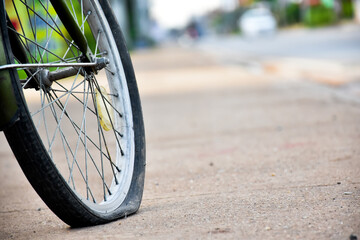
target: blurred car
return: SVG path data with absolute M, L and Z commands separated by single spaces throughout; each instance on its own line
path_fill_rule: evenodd
M 247 10 L 240 18 L 238 21 L 239 28 L 241 29 L 242 33 L 246 36 L 255 36 L 269 34 L 273 34 L 275 33 L 277 29 L 277 25 L 276 20 L 271 11 L 266 8 L 255 8 L 253 9 Z

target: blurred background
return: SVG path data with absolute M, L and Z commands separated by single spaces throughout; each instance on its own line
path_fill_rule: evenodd
M 359 75 L 360 49 L 360 0 L 270 0 L 266 1 L 252 0 L 201 0 L 193 1 L 189 0 L 177 1 L 155 0 L 111 0 L 114 11 L 123 29 L 129 48 L 135 50 L 168 48 L 162 55 L 174 56 L 176 50 L 198 50 L 190 59 L 196 58 L 196 54 L 204 53 L 216 61 L 241 67 L 253 73 L 280 73 L 299 78 L 316 76 L 331 83 L 358 79 Z M 135 67 L 142 68 L 148 68 L 156 62 L 155 57 L 149 63 L 143 62 L 138 63 L 135 57 Z M 166 68 L 164 57 L 160 57 L 157 61 Z M 182 59 L 179 66 L 185 62 L 195 62 Z M 159 52 L 153 51 L 154 57 Z
M 139 214 L 118 223 L 91 230 L 91 236 L 100 238 L 112 235 L 139 238 L 167 238 L 202 239 L 216 237 L 232 239 L 348 239 L 351 234 L 360 236 L 360 191 L 360 124 L 360 0 L 271 0 L 267 1 L 247 0 L 110 0 L 130 48 L 142 102 L 146 133 L 147 160 L 144 198 Z M 51 234 L 62 237 L 66 234 L 84 234 L 82 231 L 59 230 L 50 211 L 41 211 L 34 197 L 18 198 L 29 186 L 19 181 L 18 166 L 7 167 L 14 161 L 3 161 L 3 184 L 17 184 L 12 195 L 4 190 L 1 197 L 4 201 L 3 222 L 10 233 L 17 225 L 17 237 L 29 238 L 29 234 L 55 239 Z M 12 158 L 11 152 L 4 143 L 0 151 L 2 159 Z M 34 217 L 26 218 L 21 214 L 11 218 L 11 214 L 19 214 L 21 210 Z M 25 219 L 29 219 L 36 224 L 29 224 Z
M 161 67 L 167 69 L 175 66 L 179 68 L 184 65 L 194 66 L 198 65 L 209 66 L 210 59 L 224 66 L 234 66 L 248 73 L 264 76 L 273 75 L 279 78 L 292 79 L 310 79 L 333 85 L 359 81 L 360 73 L 360 0 L 270 0 L 266 1 L 256 0 L 201 0 L 193 1 L 189 0 L 177 1 L 155 0 L 111 0 L 114 11 L 123 29 L 129 47 L 132 51 L 136 70 L 149 69 L 154 66 Z M 201 64 L 201 53 L 206 56 Z M 187 55 L 180 58 L 179 53 Z
M 112 5 L 129 43 L 134 47 L 142 47 L 161 43 L 167 40 L 182 39 L 188 38 L 192 40 L 208 36 L 219 35 L 236 35 L 249 36 L 270 35 L 274 34 L 279 30 L 300 27 L 310 28 L 332 26 L 352 22 L 360 23 L 360 0 L 269 0 L 265 1 L 253 0 L 203 0 L 191 1 L 187 0 L 181 1 L 151 0 L 111 0 Z

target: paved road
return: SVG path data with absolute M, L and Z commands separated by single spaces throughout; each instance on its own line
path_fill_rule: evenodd
M 260 59 L 258 60 L 273 58 L 295 58 L 318 59 L 324 60 L 337 61 L 342 63 L 353 64 L 360 62 L 360 25 L 342 25 L 338 26 L 319 29 L 302 29 L 304 28 L 285 30 L 279 31 L 276 35 L 253 38 L 245 38 L 237 35 L 231 36 L 205 38 L 200 42 L 199 47 L 206 50 L 212 50 L 221 54 L 229 54 L 247 59 Z
M 260 72 L 254 73 L 235 65 L 220 65 L 208 55 L 192 50 L 158 49 L 135 53 L 134 57 L 143 103 L 147 137 L 147 171 L 143 204 L 138 214 L 106 225 L 82 229 L 71 229 L 55 217 L 36 195 L 22 174 L 2 135 L 0 137 L 0 239 L 252 239 L 348 239 L 351 234 L 360 236 L 360 124 L 360 110 L 359 95 L 349 94 L 341 86 L 333 87 L 315 82 Z

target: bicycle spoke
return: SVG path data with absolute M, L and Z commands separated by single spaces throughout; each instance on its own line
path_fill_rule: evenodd
M 68 153 L 67 147 L 73 157 L 73 153 L 69 144 L 60 126 L 60 131 L 61 141 L 64 151 L 67 163 L 69 169 L 70 171 L 70 163 Z M 55 109 L 53 105 L 51 105 L 50 108 L 52 114 L 56 123 L 58 123 L 58 117 Z M 76 189 L 74 180 L 71 174 L 70 176 L 74 191 Z M 48 101 L 51 101 L 48 99 L 52 99 L 53 100 L 51 95 L 50 93 L 48 97 L 47 95 Z M 70 181 L 69 179 L 68 184 Z
M 65 58 L 65 57 L 68 53 L 70 50 L 73 54 L 74 55 L 75 55 L 71 47 L 72 47 L 74 43 L 74 39 L 68 47 L 64 54 L 63 58 Z M 84 29 L 84 25 L 86 21 L 86 20 L 90 14 L 90 12 L 89 12 L 86 17 L 84 21 L 80 27 L 80 29 Z M 80 56 L 76 57 L 79 59 L 82 57 Z M 57 69 L 59 69 L 58 67 Z M 78 50 L 79 52 L 79 49 Z
M 96 41 L 96 43 L 95 47 L 94 52 L 93 52 L 95 56 L 97 55 L 98 45 L 100 37 L 101 32 L 99 29 Z
M 77 168 L 82 176 L 83 179 L 87 186 L 88 186 L 88 182 L 86 176 L 85 177 L 77 161 L 76 156 L 76 151 L 74 154 L 71 150 L 71 154 L 73 158 L 72 163 L 69 163 L 69 177 L 68 181 L 70 181 L 71 176 L 72 178 L 73 173 L 74 163 L 77 167 Z M 90 158 L 100 178 L 104 181 L 104 179 L 100 172 L 100 171 L 97 166 L 94 159 L 89 151 L 89 149 L 85 147 L 86 152 Z M 69 119 L 71 126 L 72 124 L 74 128 L 77 135 L 80 136 L 83 134 L 85 135 L 87 139 L 89 139 L 87 135 L 84 134 L 84 132 L 82 131 L 77 131 L 75 127 L 76 123 L 70 118 L 69 114 L 65 113 L 66 117 Z M 56 102 L 57 105 L 61 111 L 64 111 L 64 107 L 61 102 L 57 101 Z M 82 146 L 86 146 L 85 145 L 84 141 L 80 138 L 80 140 L 82 144 Z M 95 199 L 91 193 L 90 188 L 89 189 L 90 193 L 95 203 Z M 106 188 L 109 189 L 109 188 L 106 184 Z
M 73 46 L 74 42 L 74 40 L 73 40 L 70 45 L 69 45 L 67 50 L 66 50 L 64 54 L 64 59 L 67 54 L 68 54 L 69 50 L 72 51 L 73 55 L 75 55 L 72 50 L 71 46 Z M 84 25 L 86 21 L 86 20 L 90 14 L 90 12 L 89 12 L 86 17 L 84 21 L 83 20 L 81 27 L 80 25 L 80 29 L 84 29 Z M 80 58 L 79 56 L 78 58 Z M 79 49 L 78 50 L 79 52 Z
M 70 91 L 67 91 L 65 87 L 61 86 L 66 90 L 63 90 L 51 88 L 51 90 L 57 92 L 67 93 Z M 71 94 L 87 94 L 81 91 L 72 91 Z M 83 101 L 78 98 L 74 95 L 72 96 L 77 99 L 80 103 L 83 103 Z M 107 95 L 114 96 L 118 96 L 114 94 L 109 94 Z M 93 112 L 94 114 L 96 113 L 94 112 Z M 56 81 L 55 83 L 57 83 Z
M 103 98 L 112 108 L 122 119 L 123 116 L 113 105 L 108 99 L 104 98 Z M 59 83 L 58 82 L 54 82 L 64 89 L 65 90 L 58 90 L 52 89 L 53 91 L 64 92 L 68 93 L 67 89 Z M 77 97 L 72 93 L 83 94 L 83 92 L 79 92 L 73 91 L 71 93 L 74 98 L 78 101 L 83 104 L 83 102 Z M 93 110 L 89 108 L 90 111 L 95 115 L 97 114 Z M 111 94 L 107 94 L 114 97 L 118 97 L 117 95 Z
M 65 115 L 69 120 L 72 126 L 73 126 L 76 133 L 76 134 L 80 136 L 82 133 L 86 138 L 86 139 L 90 141 L 100 152 L 105 157 L 111 161 L 109 157 L 102 151 L 101 147 L 97 146 L 92 139 L 87 136 L 84 132 L 71 118 L 69 114 L 65 113 Z M 88 149 L 86 147 L 86 152 L 87 152 L 98 173 L 102 180 L 104 180 L 103 176 L 102 175 Z M 57 104 L 62 111 L 63 111 L 64 108 L 61 102 L 57 102 Z M 116 169 L 120 172 L 120 171 L 115 164 L 111 162 Z M 83 146 L 85 146 L 85 142 L 80 139 L 81 143 L 82 141 Z M 108 186 L 105 184 L 107 190 L 110 191 Z M 75 157 L 74 160 L 75 161 L 76 161 Z
M 102 146 L 101 142 L 103 141 L 104 142 L 104 146 L 106 149 L 109 155 L 109 161 L 110 165 L 114 178 L 116 184 L 118 184 L 117 176 L 116 175 L 113 168 L 114 165 L 118 172 L 121 172 L 121 170 L 112 162 L 111 157 L 109 153 L 107 144 L 103 131 L 102 127 L 100 123 L 100 117 L 96 105 L 97 107 L 97 100 L 95 96 L 95 92 L 92 85 L 90 84 L 90 85 L 92 89 L 92 95 L 93 103 L 95 107 L 95 110 L 97 118 L 97 124 L 99 136 L 100 148 L 101 153 L 102 151 Z M 103 170 L 103 159 L 101 154 L 101 164 Z M 93 78 L 92 80 L 94 80 L 89 82 L 91 83 L 95 83 L 96 82 Z M 106 196 L 104 192 L 104 199 L 106 202 Z M 109 194 L 111 195 L 111 193 L 109 190 Z
M 86 20 L 84 20 L 84 13 L 83 15 L 84 9 L 83 4 L 83 0 L 81 0 L 80 6 L 81 10 L 80 9 L 81 15 L 81 19 L 83 24 Z M 83 29 L 83 35 L 84 33 L 84 27 Z
M 77 134 L 79 134 L 80 128 L 71 118 L 70 115 L 66 114 L 65 116 L 68 118 L 75 130 Z M 87 135 L 87 140 L 91 142 L 96 149 L 100 151 L 100 147 L 88 136 Z M 102 153 L 106 159 L 110 160 L 109 156 L 107 156 L 103 151 Z M 84 132 L 80 132 L 83 134 L 84 134 Z M 60 107 L 61 109 L 64 107 Z
M 52 32 L 52 29 L 49 37 L 49 26 L 47 23 L 46 28 L 46 39 L 47 39 L 45 47 L 48 47 L 48 45 L 50 41 L 52 34 L 53 30 Z M 49 1 L 46 1 L 46 9 L 45 9 L 47 13 L 46 14 L 46 22 L 48 22 L 48 18 L 49 16 L 48 12 L 49 8 Z M 47 52 L 46 55 L 46 62 L 49 62 L 49 57 Z M 45 54 L 45 51 L 43 51 L 43 54 Z
M 31 75 L 31 76 L 27 78 L 27 80 L 23 83 L 22 84 L 22 88 L 24 89 L 29 82 L 33 79 L 35 78 L 33 77 L 41 71 L 39 68 L 37 71 L 32 74 Z
M 55 132 L 52 139 L 52 143 L 50 147 L 49 148 L 51 149 L 55 138 L 58 131 L 59 125 L 65 113 L 65 110 L 67 105 L 69 101 L 69 99 L 71 95 L 69 94 L 67 94 L 67 98 L 65 102 L 64 109 L 61 114 L 60 119 L 58 125 L 55 130 Z M 74 86 L 77 79 L 79 75 L 80 71 L 79 71 L 76 76 L 75 79 L 72 84 L 71 89 L 72 91 L 74 88 Z
M 17 16 L 17 18 L 19 22 L 21 30 L 25 35 L 25 33 L 24 28 L 21 20 L 19 16 L 19 15 L 15 2 L 14 4 L 14 0 L 12 0 L 12 2 L 15 12 Z M 28 44 L 26 40 L 26 43 L 27 49 L 30 49 Z
M 112 109 L 118 113 L 121 118 L 123 117 L 123 114 L 122 114 L 114 107 L 112 103 L 101 94 L 102 98 L 102 99 L 104 102 L 104 104 L 106 108 L 108 114 L 109 114 L 108 110 L 106 106 L 106 103 L 109 104 Z M 97 90 L 100 92 L 100 87 L 97 82 L 98 81 L 94 80 L 94 84 Z M 112 96 L 114 97 L 118 97 L 118 95 L 111 94 L 107 94 Z
M 21 37 L 22 37 L 35 45 L 41 48 L 49 53 L 65 62 L 66 62 L 66 60 L 60 57 L 56 54 L 47 49 L 34 41 L 28 38 L 24 35 L 21 34 L 10 28 L 9 29 L 17 34 Z
M 50 13 L 49 12 L 48 7 L 45 7 L 42 2 L 43 1 L 38 1 L 46 12 L 46 17 L 49 16 L 53 23 L 56 27 L 58 29 L 55 29 L 53 25 L 52 25 L 47 21 L 39 14 L 26 3 L 21 0 L 19 1 L 22 2 L 27 9 L 27 11 L 31 10 L 32 11 L 34 15 L 34 19 L 36 19 L 35 16 L 39 17 L 45 24 L 46 22 L 46 28 L 50 27 L 52 30 L 50 34 L 50 38 L 48 38 L 45 47 L 42 47 L 38 44 L 36 44 L 37 48 L 41 48 L 44 50 L 42 54 L 40 54 L 41 58 L 44 56 L 45 52 L 48 54 L 50 52 L 46 51 L 46 50 L 51 37 L 53 32 L 54 31 L 60 35 L 65 41 L 71 51 L 74 56 L 75 54 L 71 48 L 73 46 L 78 49 L 80 49 L 75 45 L 73 44 L 73 40 L 72 42 L 68 39 L 66 38 L 61 29 L 56 22 L 58 18 L 56 16 L 55 20 L 52 18 Z M 32 25 L 31 21 L 30 19 L 30 24 Z M 47 31 L 46 34 L 48 33 Z
M 114 165 L 112 160 L 111 157 L 111 156 L 108 149 L 108 145 L 106 139 L 104 135 L 103 128 L 100 126 L 99 125 L 100 123 L 98 120 L 98 127 L 101 127 L 100 128 L 101 136 L 104 142 L 104 145 L 106 149 L 107 153 L 109 157 L 109 160 L 108 158 L 110 165 L 110 167 L 112 171 L 115 183 L 118 184 L 117 176 L 116 175 L 113 168 Z M 121 170 L 116 167 L 116 169 L 117 169 L 119 173 Z M 112 128 L 115 129 L 113 125 L 112 124 Z M 98 119 L 100 118 L 97 113 L 98 118 Z M 119 144 L 119 146 L 121 150 L 121 146 Z M 108 114 L 109 116 L 109 112 L 107 112 Z M 96 102 L 96 97 L 95 100 Z M 96 111 L 97 112 L 98 114 L 98 111 Z M 96 104 L 95 106 L 97 106 Z
M 110 115 L 109 110 L 108 110 L 106 102 L 110 102 L 109 101 L 105 101 L 105 99 L 101 93 L 100 87 L 97 83 L 97 81 L 93 81 L 94 84 L 98 91 L 100 92 L 101 98 L 105 107 L 106 111 L 106 113 L 107 113 L 109 117 Z M 114 133 L 114 135 L 120 149 L 121 154 L 123 157 L 124 153 L 121 146 L 120 141 L 117 136 L 114 130 L 115 135 Z M 112 126 L 112 129 L 116 129 L 115 128 L 111 119 L 112 118 L 109 118 L 111 126 Z M 111 108 L 115 109 L 114 107 Z M 122 115 L 119 116 L 122 117 Z
M 85 94 L 82 92 L 75 91 L 69 92 L 63 85 L 59 84 L 61 83 L 55 82 L 57 84 L 65 90 L 52 89 L 52 91 L 57 92 L 61 92 L 70 93 L 76 100 L 82 104 L 84 104 L 83 100 L 82 102 L 76 95 L 73 94 Z M 88 106 L 88 110 L 89 110 L 95 115 L 96 115 L 95 111 L 89 107 Z
M 88 107 L 89 89 L 90 89 L 89 84 L 87 90 L 86 88 L 86 82 L 84 82 L 84 86 L 83 91 L 84 92 L 83 97 L 83 105 L 82 103 L 83 108 L 83 112 L 84 130 L 84 135 L 83 133 L 84 139 L 82 140 L 84 143 L 84 148 L 85 164 L 86 182 L 86 197 L 88 201 L 89 199 L 89 183 L 88 168 L 87 149 L 88 151 L 87 142 L 87 129 L 86 114 Z
M 46 137 L 49 147 L 48 151 L 49 153 L 51 158 L 53 158 L 52 150 L 51 150 L 50 146 L 51 142 L 50 144 L 50 138 L 49 133 L 48 126 L 45 115 L 45 110 L 43 110 L 41 115 L 43 119 L 45 131 L 46 133 Z M 40 97 L 43 93 L 44 97 L 42 99 L 42 107 L 45 101 L 45 97 L 49 103 L 49 99 L 47 97 L 46 93 L 40 89 Z
M 43 21 L 48 24 L 49 27 L 51 28 L 63 38 L 68 44 L 72 42 L 64 36 L 66 35 L 63 34 L 61 29 L 51 16 L 51 15 L 43 4 L 42 1 L 38 1 L 49 15 L 51 19 L 57 28 L 59 30 L 57 30 L 48 23 L 45 20 L 41 15 L 34 11 L 34 9 L 33 9 L 24 2 L 22 1 L 24 0 L 18 0 L 21 2 L 36 15 Z M 79 49 L 79 48 L 75 46 L 75 47 Z
M 48 43 L 49 44 L 52 37 L 54 31 L 53 26 L 52 26 L 49 24 L 47 24 L 46 27 L 47 41 L 45 47 L 46 48 L 48 47 Z M 76 49 L 77 47 L 78 46 L 74 45 L 74 41 L 70 41 L 72 42 L 69 45 L 68 43 L 68 48 L 66 52 L 63 55 L 64 60 L 66 56 L 69 51 L 71 50 L 72 54 L 75 56 L 75 54 L 72 49 L 72 47 L 73 45 Z M 47 54 L 47 62 L 49 62 L 48 57 L 48 52 L 47 52 L 44 50 L 42 55 Z M 50 25 L 52 29 L 51 28 L 50 36 L 48 36 L 48 28 Z M 56 26 L 56 21 L 58 20 L 58 16 L 56 16 L 56 17 L 53 21 L 55 24 Z M 47 17 L 49 15 L 48 10 L 49 9 L 46 9 L 47 13 Z M 79 58 L 80 57 L 73 57 L 75 58 Z M 50 17 L 51 19 L 51 14 Z
M 104 104 L 106 111 L 109 117 L 110 115 L 109 110 L 106 103 L 108 103 L 112 108 L 112 109 L 118 113 L 120 118 L 122 118 L 123 117 L 121 113 L 114 107 L 110 101 L 103 96 L 100 90 L 100 87 L 95 78 L 95 80 L 91 81 L 93 82 L 95 87 L 99 92 L 101 96 L 101 98 Z M 117 142 L 119 147 L 120 147 L 121 155 L 123 155 L 123 151 L 121 147 L 119 139 L 117 137 L 115 133 L 115 138 Z M 114 133 L 118 132 L 115 127 L 110 117 L 110 123 L 114 132 Z M 122 138 L 123 135 L 119 133 L 119 134 Z
M 39 113 L 40 112 L 49 107 L 49 105 L 53 104 L 56 101 L 64 97 L 71 95 L 71 91 L 67 92 L 51 102 L 46 105 L 42 106 L 41 109 L 37 110 L 36 112 L 31 114 L 32 118 L 33 117 Z M 71 89 L 75 89 L 81 85 L 84 80 L 78 84 L 74 87 Z
M 31 19 L 29 11 L 29 8 L 26 9 L 26 10 L 30 26 L 33 35 L 34 41 L 35 42 L 37 42 L 36 25 L 36 15 L 34 15 L 33 20 Z M 39 53 L 40 59 L 42 63 L 43 61 L 41 55 L 40 50 L 38 46 L 36 46 L 35 57 L 36 60 L 37 58 L 37 53 Z M 33 10 L 35 13 L 35 1 L 33 1 Z

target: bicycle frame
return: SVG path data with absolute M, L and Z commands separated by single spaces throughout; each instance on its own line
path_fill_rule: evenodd
M 0 12 L 1 19 L 0 44 L 0 66 L 4 67 L 0 71 L 0 131 L 5 129 L 14 122 L 15 122 L 18 117 L 18 106 L 17 102 L 18 100 L 13 90 L 17 83 L 11 80 L 10 74 L 15 74 L 13 67 L 17 66 L 11 64 L 10 57 L 5 55 L 5 49 L 10 49 L 10 43 L 6 43 L 5 35 L 7 30 L 6 27 L 6 12 L 3 0 L 2 2 Z M 88 49 L 88 45 L 84 35 L 77 24 L 64 0 L 50 0 L 51 3 L 59 17 L 59 18 L 66 28 L 69 34 L 84 56 L 81 62 L 89 63 L 93 62 L 93 60 Z M 88 65 L 92 67 L 96 67 L 97 62 L 93 65 Z
M 14 74 L 14 69 L 4 70 L 0 71 L 0 131 L 3 130 L 14 122 L 15 122 L 18 117 L 18 104 L 17 99 L 13 90 L 16 83 L 12 81 L 11 74 Z M 0 65 L 5 65 L 9 63 L 10 59 L 5 50 L 11 48 L 7 38 L 4 36 L 6 33 L 6 18 L 5 20 L 6 13 L 4 3 L 4 1 L 1 1 L 0 6 L 0 18 L 1 16 L 0 22 L 1 26 L 0 30 Z

